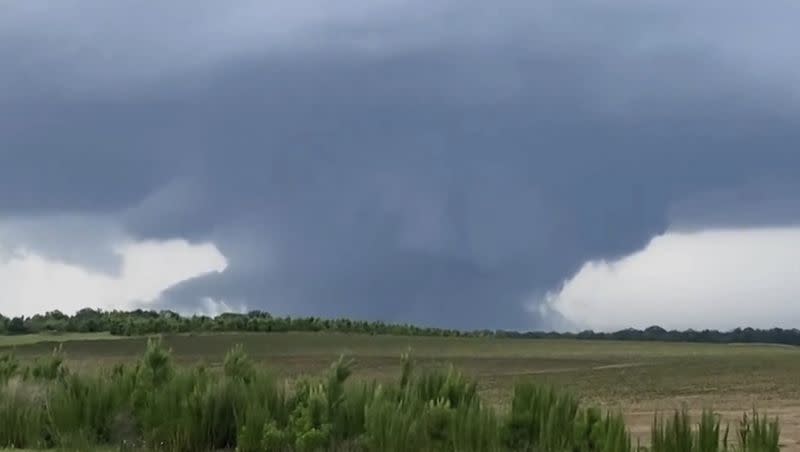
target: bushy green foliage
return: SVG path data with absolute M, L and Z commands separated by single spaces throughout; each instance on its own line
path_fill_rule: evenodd
M 137 368 L 138 373 L 137 378 L 142 385 L 146 385 L 150 388 L 156 388 L 168 382 L 173 376 L 174 370 L 171 352 L 162 345 L 160 338 L 151 338 L 148 341 L 146 350 L 142 359 Z
M 226 377 L 234 379 L 241 379 L 242 381 L 249 382 L 255 377 L 255 369 L 244 348 L 241 344 L 237 344 L 234 348 L 227 353 L 224 362 L 224 372 Z
M 450 367 L 448 371 L 444 373 L 438 371 L 425 373 L 415 381 L 412 386 L 420 399 L 427 402 L 443 400 L 448 402 L 449 406 L 456 408 L 464 404 L 468 404 L 474 400 L 477 396 L 477 386 L 475 382 L 471 381 L 452 367 Z
M 127 397 L 120 388 L 107 383 L 107 377 L 101 374 L 80 376 L 71 374 L 58 384 L 52 384 L 47 386 L 45 414 L 47 421 L 46 425 L 48 436 L 56 444 L 63 446 L 79 446 L 84 444 L 110 443 L 115 435 L 115 421 Z
M 410 452 L 423 450 L 426 444 L 420 423 L 419 413 L 421 403 L 417 400 L 403 400 L 397 401 L 385 396 L 378 387 L 378 392 L 371 402 L 365 407 L 365 434 L 366 444 L 369 450 L 392 452 Z
M 744 414 L 739 425 L 737 443 L 729 442 L 729 426 L 722 429 L 719 417 L 708 409 L 703 412 L 697 425 L 693 427 L 690 415 L 685 408 L 668 417 L 655 416 L 651 432 L 651 452 L 673 452 L 677 451 L 698 452 L 774 452 L 780 451 L 779 442 L 779 427 L 777 419 L 769 420 L 754 411 L 752 417 Z
M 349 333 L 402 335 L 409 336 L 444 336 L 518 338 L 524 339 L 549 338 L 592 340 L 693 342 L 728 343 L 771 343 L 800 345 L 800 330 L 774 328 L 767 330 L 748 328 L 739 328 L 729 331 L 705 330 L 668 331 L 658 326 L 654 326 L 641 330 L 631 328 L 613 332 L 584 331 L 579 333 L 560 332 L 485 330 L 462 331 L 454 329 L 423 327 L 407 324 L 393 324 L 380 321 L 365 321 L 342 318 L 336 319 L 324 319 L 317 317 L 275 317 L 266 312 L 254 311 L 247 313 L 224 313 L 214 317 L 199 315 L 184 317 L 170 310 L 158 311 L 137 310 L 129 311 L 106 311 L 84 308 L 72 315 L 66 315 L 56 310 L 28 317 L 8 318 L 0 315 L 0 335 L 14 335 L 35 333 L 94 332 L 109 332 L 114 335 L 135 336 L 158 334 L 227 332 L 287 332 L 291 331 L 314 332 L 323 331 Z
M 627 431 L 624 420 L 621 415 L 612 413 L 603 414 L 599 409 L 592 407 L 578 411 L 573 438 L 573 449 L 588 451 L 625 451 L 636 450 L 632 446 L 630 436 Z
M 485 407 L 477 400 L 473 400 L 454 411 L 451 434 L 453 450 L 457 451 L 468 450 L 478 452 L 489 452 L 497 450 L 500 446 L 500 423 L 494 411 Z
M 45 432 L 45 414 L 43 400 L 43 390 L 40 385 L 24 381 L 18 377 L 12 377 L 0 387 L 0 448 L 15 448 L 38 447 L 47 446 L 47 438 Z
M 157 339 L 149 341 L 146 350 L 138 364 L 85 373 L 67 372 L 61 351 L 25 367 L 11 357 L 0 360 L 4 376 L 0 384 L 0 447 L 88 450 L 98 445 L 123 450 L 195 451 L 234 450 L 241 452 L 272 451 L 440 451 L 449 452 L 478 451 L 633 452 L 635 448 L 621 416 L 581 405 L 573 396 L 555 389 L 524 382 L 516 384 L 509 413 L 500 415 L 482 403 L 474 382 L 452 368 L 415 374 L 413 362 L 407 354 L 403 356 L 403 370 L 396 382 L 380 384 L 373 381 L 350 381 L 354 362 L 341 356 L 323 375 L 301 379 L 286 387 L 254 365 L 240 346 L 230 351 L 221 369 L 175 367 L 169 350 Z M 778 451 L 779 423 L 755 413 L 744 415 L 729 445 L 728 429 L 712 411 L 705 411 L 695 426 L 685 410 L 668 417 L 654 418 L 651 452 Z
M 515 386 L 511 409 L 510 418 L 505 430 L 506 445 L 513 450 L 566 450 L 571 447 L 573 442 L 580 441 L 575 435 L 575 426 L 579 425 L 579 405 L 577 399 L 566 393 L 560 393 L 551 388 L 539 386 L 528 383 L 522 383 Z M 584 434 L 591 432 L 584 430 Z
M 749 452 L 770 452 L 779 450 L 780 427 L 777 418 L 771 420 L 764 416 L 753 410 L 751 418 L 745 413 L 740 421 L 739 432 L 738 434 L 740 450 Z
M 14 354 L 12 353 L 4 353 L 0 355 L 0 384 L 7 382 L 10 377 L 16 373 L 19 368 L 19 363 Z
M 52 352 L 49 356 L 36 359 L 32 367 L 29 367 L 27 376 L 35 379 L 46 380 L 50 380 L 63 379 L 67 373 L 67 369 L 64 363 L 65 359 L 61 344 L 59 344 Z
M 28 317 L 17 317 L 9 319 L 0 315 L 0 334 L 58 333 L 71 332 L 89 333 L 102 331 L 117 335 L 129 336 L 158 334 L 216 332 L 245 332 L 334 331 L 348 333 L 436 336 L 459 336 L 472 334 L 452 329 L 436 328 L 427 328 L 406 324 L 391 324 L 380 321 L 368 321 L 345 319 L 324 319 L 316 317 L 274 317 L 267 313 L 259 311 L 252 311 L 246 314 L 232 313 L 224 313 L 214 317 L 198 315 L 185 317 L 171 311 L 104 311 L 86 308 L 70 316 L 57 311 L 53 311 Z

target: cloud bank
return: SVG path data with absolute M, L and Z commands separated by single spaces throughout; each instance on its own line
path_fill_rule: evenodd
M 278 7 L 264 2 L 179 1 L 145 10 L 137 2 L 89 0 L 48 5 L 32 2 L 9 3 L 0 18 L 0 82 L 0 146 L 0 243 L 9 250 L 24 249 L 48 262 L 60 262 L 94 275 L 119 275 L 125 258 L 112 250 L 120 244 L 177 241 L 214 246 L 228 263 L 226 270 L 189 278 L 189 270 L 157 290 L 130 289 L 127 302 L 159 292 L 152 305 L 190 312 L 205 309 L 207 300 L 282 314 L 355 317 L 469 328 L 548 328 L 558 324 L 524 308 L 531 296 L 558 288 L 587 262 L 612 262 L 643 249 L 654 236 L 689 231 L 785 227 L 799 224 L 800 106 L 796 81 L 800 68 L 794 58 L 799 4 L 787 0 L 755 5 L 747 2 L 631 1 L 524 2 L 428 1 L 302 0 Z M 84 304 L 82 291 L 36 305 Z M 105 294 L 105 279 L 88 278 Z
M 69 314 L 86 307 L 105 310 L 120 309 L 152 308 L 164 290 L 182 281 L 212 273 L 224 271 L 227 264 L 223 255 L 212 244 L 190 244 L 182 240 L 121 243 L 111 251 L 120 258 L 119 274 L 104 274 L 78 265 L 51 259 L 24 249 L 6 250 L 0 254 L 0 313 L 6 316 L 28 316 L 56 309 Z M 208 308 L 213 308 L 214 303 L 208 302 Z
M 632 327 L 644 329 L 655 324 L 670 329 L 729 329 L 745 326 L 757 328 L 796 328 L 800 323 L 800 245 L 800 227 L 783 228 L 723 229 L 686 233 L 669 232 L 655 238 L 642 250 L 617 260 L 600 260 L 588 262 L 556 292 L 548 296 L 547 306 L 572 323 L 573 327 L 609 331 Z

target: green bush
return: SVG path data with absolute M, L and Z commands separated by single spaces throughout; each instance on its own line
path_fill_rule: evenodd
M 0 448 L 58 448 L 64 450 L 88 450 L 97 446 L 122 450 L 197 451 L 234 450 L 241 452 L 272 451 L 380 451 L 397 452 L 414 451 L 475 452 L 508 451 L 589 452 L 627 452 L 648 450 L 634 445 L 621 415 L 581 405 L 575 397 L 552 388 L 524 382 L 516 383 L 508 412 L 501 415 L 481 402 L 475 382 L 451 368 L 415 374 L 413 363 L 407 354 L 402 357 L 403 368 L 396 382 L 381 385 L 373 381 L 351 381 L 353 361 L 340 357 L 323 375 L 296 380 L 290 389 L 253 365 L 240 345 L 229 352 L 220 371 L 203 367 L 180 368 L 173 365 L 171 354 L 158 339 L 150 339 L 142 359 L 133 366 L 117 365 L 110 369 L 84 373 L 67 372 L 61 350 L 24 368 L 11 356 L 0 358 Z M 778 421 L 754 412 L 743 416 L 734 435 L 713 411 L 704 411 L 696 425 L 684 409 L 667 416 L 655 416 L 651 433 L 650 452 L 778 452 L 780 431 Z
M 735 445 L 729 443 L 729 426 L 723 429 L 718 415 L 709 410 L 704 410 L 697 425 L 693 427 L 688 411 L 684 408 L 667 417 L 655 416 L 651 432 L 651 452 L 724 452 L 728 451 L 747 452 L 774 452 L 779 451 L 779 427 L 777 419 L 770 420 L 754 411 L 751 418 L 745 413 L 740 421 L 738 431 L 738 441 Z
M 12 378 L 4 383 L 0 389 L 0 448 L 33 448 L 46 446 L 50 443 L 45 429 L 44 390 L 38 383 L 27 382 L 17 378 Z
M 12 376 L 16 375 L 19 368 L 19 363 L 13 353 L 5 353 L 0 355 L 0 384 L 7 382 Z
M 223 364 L 225 376 L 229 378 L 240 379 L 246 382 L 250 382 L 255 377 L 255 368 L 241 344 L 237 344 L 234 348 L 227 353 Z
M 67 369 L 64 363 L 65 359 L 61 344 L 59 344 L 52 352 L 49 356 L 42 358 L 37 358 L 31 367 L 26 370 L 26 376 L 34 379 L 45 380 L 50 380 L 63 379 L 67 374 Z
M 777 418 L 771 420 L 753 410 L 751 418 L 745 413 L 741 420 L 739 430 L 739 445 L 742 451 L 753 452 L 771 452 L 779 450 L 780 427 Z

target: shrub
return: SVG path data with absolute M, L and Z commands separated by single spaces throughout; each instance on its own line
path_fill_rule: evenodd
M 48 445 L 44 425 L 45 421 L 44 404 L 44 395 L 41 386 L 35 383 L 24 381 L 18 378 L 12 378 L 4 383 L 0 389 L 0 448 L 27 448 L 42 447 Z
M 0 355 L 0 385 L 6 382 L 12 377 L 16 374 L 19 368 L 19 363 L 13 353 L 5 353 Z
M 28 370 L 27 375 L 32 378 L 42 380 L 50 380 L 63 379 L 67 373 L 67 369 L 64 363 L 65 359 L 61 343 L 59 344 L 48 357 L 42 358 L 37 358 L 33 364 Z
M 779 450 L 780 427 L 777 418 L 771 420 L 753 410 L 751 418 L 745 413 L 741 420 L 739 428 L 739 446 L 742 451 L 753 452 L 771 452 Z
M 390 384 L 350 380 L 354 362 L 341 356 L 322 376 L 301 378 L 291 390 L 254 367 L 240 346 L 229 351 L 221 371 L 203 367 L 175 368 L 170 353 L 158 339 L 151 339 L 141 360 L 134 366 L 117 365 L 107 371 L 68 373 L 60 349 L 32 366 L 21 376 L 13 356 L 0 359 L 0 448 L 55 448 L 86 451 L 98 445 L 126 450 L 206 451 L 211 450 L 264 451 L 404 451 L 487 452 L 491 451 L 628 452 L 641 449 L 633 446 L 622 416 L 581 405 L 572 395 L 548 387 L 523 382 L 515 385 L 509 412 L 501 416 L 481 402 L 474 382 L 453 369 L 428 371 L 416 377 L 408 355 L 404 355 L 400 379 Z M 755 412 L 743 416 L 735 434 L 736 444 L 729 444 L 728 429 L 712 411 L 705 411 L 695 425 L 685 409 L 665 417 L 654 417 L 650 452 L 778 452 L 780 431 L 778 421 Z
M 241 344 L 238 344 L 226 354 L 223 367 L 226 378 L 239 379 L 249 383 L 255 376 L 255 368 Z
M 174 370 L 171 353 L 162 343 L 161 338 L 150 338 L 147 343 L 147 347 L 142 359 L 138 368 L 139 373 L 137 377 L 142 384 L 157 387 L 163 385 L 173 377 Z

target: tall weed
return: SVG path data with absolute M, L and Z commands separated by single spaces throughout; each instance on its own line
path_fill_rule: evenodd
M 377 451 L 400 452 L 410 451 L 479 452 L 508 451 L 569 452 L 630 452 L 644 449 L 634 445 L 621 415 L 585 406 L 568 393 L 529 382 L 515 384 L 509 412 L 501 415 L 480 400 L 476 383 L 453 368 L 416 373 L 409 354 L 402 355 L 400 378 L 388 384 L 351 379 L 355 362 L 342 356 L 322 375 L 295 380 L 291 389 L 254 365 L 241 345 L 228 352 L 221 369 L 175 367 L 170 350 L 158 339 L 150 339 L 141 360 L 133 365 L 116 365 L 112 369 L 83 373 L 68 372 L 61 349 L 25 368 L 9 354 L 0 358 L 0 448 L 57 448 L 65 450 L 88 450 L 98 446 L 122 450 L 204 451 L 235 450 L 240 452 L 273 451 Z M 655 416 L 651 431 L 650 452 L 771 452 L 779 450 L 779 422 L 754 412 L 743 416 L 734 434 L 712 411 L 705 411 L 695 424 L 685 409 L 668 416 Z

